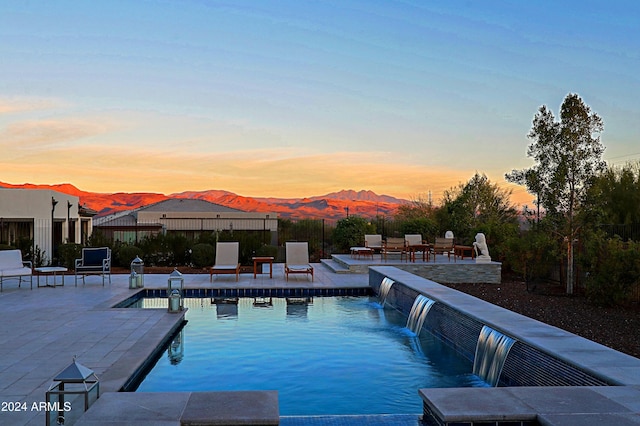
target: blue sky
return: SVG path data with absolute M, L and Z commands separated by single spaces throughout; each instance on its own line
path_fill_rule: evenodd
M 526 153 L 532 118 L 543 103 L 556 113 L 566 94 L 575 92 L 604 119 L 605 159 L 615 165 L 640 158 L 640 3 L 633 1 L 592 2 L 434 1 L 101 1 L 8 1 L 0 3 L 0 181 L 15 183 L 71 183 L 85 190 L 103 192 L 177 192 L 189 190 L 224 189 L 248 196 L 304 197 L 344 189 L 363 189 L 406 198 L 422 198 L 430 191 L 436 201 L 444 190 L 469 179 L 477 170 L 502 185 L 504 172 L 531 165 Z M 515 186 L 514 201 L 527 202 L 531 197 Z

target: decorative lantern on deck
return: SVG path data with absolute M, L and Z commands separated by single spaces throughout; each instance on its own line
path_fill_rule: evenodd
M 129 279 L 129 289 L 137 289 L 138 276 L 136 272 L 132 270 Z
M 136 285 L 137 288 L 144 288 L 144 261 L 137 256 L 131 263 L 131 276 L 135 271 Z
M 178 312 L 183 310 L 184 284 L 184 279 L 181 273 L 176 269 L 169 275 L 167 292 L 168 300 L 168 312 Z
M 57 424 L 72 423 L 80 417 L 84 411 L 88 410 L 89 406 L 99 398 L 99 380 L 92 370 L 78 363 L 74 357 L 73 362 L 53 379 L 54 382 L 46 393 L 46 425 Z

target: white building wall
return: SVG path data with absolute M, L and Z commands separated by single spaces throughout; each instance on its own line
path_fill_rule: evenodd
M 28 189 L 14 189 L 0 188 L 0 219 L 7 221 L 16 220 L 33 220 L 34 243 L 45 255 L 49 259 L 51 258 L 52 248 L 52 199 L 57 201 L 53 214 L 54 221 L 62 223 L 62 240 L 66 242 L 66 236 L 69 235 L 67 225 L 75 226 L 75 238 L 73 242 L 80 243 L 80 218 L 78 213 L 79 197 L 52 190 Z M 72 206 L 69 210 L 67 207 L 69 202 Z

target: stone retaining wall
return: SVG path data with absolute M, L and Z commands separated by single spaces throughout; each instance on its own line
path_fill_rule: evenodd
M 452 263 L 416 264 L 407 263 L 400 265 L 395 265 L 397 268 L 430 280 L 442 283 L 480 283 L 501 284 L 501 263 L 495 262 L 487 263 L 483 264 L 479 263 Z

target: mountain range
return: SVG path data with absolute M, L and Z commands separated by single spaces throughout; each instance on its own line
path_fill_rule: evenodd
M 313 218 L 340 219 L 350 214 L 372 218 L 378 215 L 392 216 L 400 205 L 410 201 L 385 195 L 379 195 L 367 190 L 356 191 L 352 190 L 344 190 L 323 195 L 304 198 L 277 198 L 247 197 L 223 190 L 188 191 L 166 195 L 158 193 L 98 193 L 83 191 L 69 183 L 48 185 L 38 184 L 10 184 L 0 182 L 0 187 L 24 189 L 49 189 L 79 197 L 81 205 L 96 211 L 99 217 L 125 210 L 135 209 L 171 198 L 185 198 L 200 199 L 244 211 L 277 213 L 279 217 L 290 218 Z

